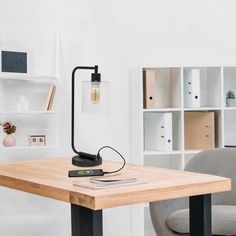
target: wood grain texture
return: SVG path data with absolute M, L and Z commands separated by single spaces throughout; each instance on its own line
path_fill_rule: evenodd
M 122 174 L 131 175 L 147 182 L 147 184 L 120 187 L 105 189 L 99 189 L 95 190 L 72 185 L 72 182 L 80 178 L 68 178 L 68 170 L 84 169 L 80 167 L 76 167 L 71 164 L 71 158 L 53 158 L 45 160 L 38 160 L 14 162 L 0 165 L 0 185 L 14 189 L 27 192 L 46 197 L 72 203 L 96 210 L 101 209 L 125 205 L 162 200 L 212 193 L 227 191 L 231 190 L 231 180 L 227 178 L 210 175 L 181 171 L 127 164 Z M 105 161 L 102 165 L 95 168 L 102 168 L 107 171 L 117 169 L 121 164 L 114 162 Z

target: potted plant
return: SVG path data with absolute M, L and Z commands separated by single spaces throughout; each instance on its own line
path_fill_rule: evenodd
M 6 121 L 7 122 L 1 123 L 0 124 L 3 128 L 3 133 L 4 131 L 7 135 L 3 140 L 2 142 L 5 147 L 12 147 L 16 145 L 16 140 L 14 136 L 12 134 L 16 132 L 16 126 L 10 122 Z
M 236 106 L 235 94 L 234 91 L 230 90 L 229 90 L 226 95 L 226 106 L 228 107 L 232 107 Z

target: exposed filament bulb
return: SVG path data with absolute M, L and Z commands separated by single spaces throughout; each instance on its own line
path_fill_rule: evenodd
M 92 84 L 91 89 L 91 93 L 90 97 L 92 105 L 93 104 L 98 104 L 100 101 L 100 82 L 91 82 Z

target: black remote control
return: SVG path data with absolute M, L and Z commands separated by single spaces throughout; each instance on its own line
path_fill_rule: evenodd
M 103 170 L 101 169 L 93 169 L 89 170 L 70 170 L 68 173 L 68 177 L 83 177 L 98 176 L 103 176 L 104 174 Z

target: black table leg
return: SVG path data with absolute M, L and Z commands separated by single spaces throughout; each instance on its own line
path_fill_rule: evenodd
M 72 236 L 102 236 L 103 234 L 102 211 L 103 210 L 94 210 L 80 206 L 73 204 L 71 204 L 71 210 Z
M 208 194 L 204 195 L 194 196 L 190 197 L 190 236 L 212 236 L 212 232 L 211 211 L 211 194 Z

